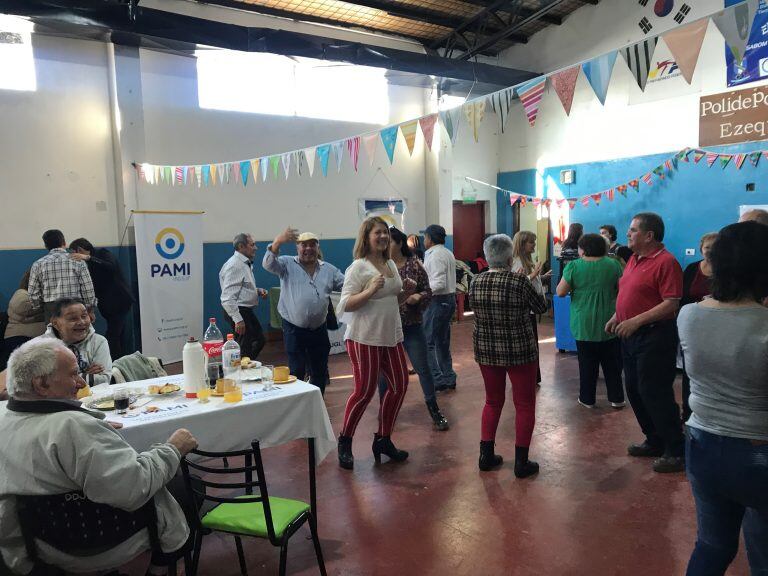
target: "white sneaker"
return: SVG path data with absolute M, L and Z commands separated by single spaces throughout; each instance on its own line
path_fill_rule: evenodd
M 579 399 L 577 399 L 578 403 L 582 406 L 589 409 L 593 409 L 595 406 L 595 404 L 587 404 L 583 402 Z
M 626 406 L 626 402 L 624 401 L 620 402 L 611 402 L 611 407 L 615 409 L 621 409 L 625 407 Z

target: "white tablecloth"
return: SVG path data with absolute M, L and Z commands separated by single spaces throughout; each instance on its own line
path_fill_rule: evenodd
M 315 454 L 318 462 L 336 447 L 336 441 L 320 390 L 311 384 L 298 381 L 287 385 L 276 385 L 272 391 L 264 392 L 260 383 L 255 384 L 243 383 L 243 401 L 236 403 L 224 403 L 221 397 L 212 397 L 208 403 L 185 398 L 183 391 L 166 396 L 155 396 L 147 405 L 158 407 L 159 411 L 151 413 L 144 412 L 146 405 L 134 410 L 140 414 L 134 417 L 124 417 L 112 412 L 107 413 L 107 420 L 123 423 L 120 433 L 138 452 L 148 449 L 153 443 L 165 441 L 177 428 L 186 428 L 195 436 L 201 450 L 222 451 L 248 448 L 252 440 L 259 439 L 262 448 L 273 447 L 296 439 L 315 438 Z M 121 387 L 146 389 L 151 384 L 175 383 L 183 388 L 183 375 L 177 375 L 106 387 L 93 387 L 94 397 L 105 391 L 112 392 Z M 136 404 L 144 403 L 147 397 L 141 397 Z

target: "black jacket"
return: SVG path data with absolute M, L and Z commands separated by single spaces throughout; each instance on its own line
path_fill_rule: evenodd
M 95 248 L 87 264 L 93 283 L 98 303 L 98 308 L 102 315 L 106 317 L 111 315 L 122 314 L 128 311 L 134 302 L 134 299 L 117 261 L 110 251 L 105 248 Z

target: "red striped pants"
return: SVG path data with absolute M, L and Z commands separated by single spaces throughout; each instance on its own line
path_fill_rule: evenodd
M 377 390 L 380 374 L 384 375 L 388 383 L 388 387 L 381 400 L 379 411 L 379 435 L 386 436 L 390 435 L 406 394 L 408 382 L 408 371 L 406 357 L 402 343 L 398 343 L 395 347 L 371 346 L 350 340 L 346 340 L 346 347 L 352 364 L 355 388 L 347 401 L 341 435 L 352 437 L 366 408 Z

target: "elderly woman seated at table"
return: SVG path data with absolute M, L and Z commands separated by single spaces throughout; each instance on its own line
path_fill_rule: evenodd
M 89 313 L 85 306 L 79 299 L 71 298 L 61 298 L 54 303 L 54 308 L 50 323 L 45 333 L 35 340 L 54 338 L 61 340 L 75 355 L 80 373 L 85 380 L 95 385 L 109 383 L 111 378 L 112 364 L 108 343 L 106 338 L 96 333 Z
M 497 234 L 486 239 L 483 247 L 489 270 L 477 276 L 470 287 L 469 298 L 475 317 L 473 343 L 475 360 L 479 364 L 486 391 L 486 402 L 482 413 L 479 467 L 483 472 L 502 465 L 502 457 L 495 454 L 494 448 L 496 433 L 505 399 L 506 379 L 508 375 L 512 385 L 513 400 L 516 413 L 515 460 L 514 473 L 519 479 L 538 473 L 539 465 L 528 458 L 535 421 L 536 380 L 538 361 L 537 341 L 529 317 L 530 312 L 541 314 L 547 310 L 546 301 L 524 274 L 512 272 L 513 256 L 512 240 L 505 234 Z
M 154 445 L 149 451 L 137 453 L 103 417 L 102 413 L 86 411 L 75 398 L 78 390 L 85 386 L 74 353 L 59 340 L 39 338 L 24 344 L 11 355 L 8 372 L 8 391 L 11 397 L 6 406 L 0 408 L 0 436 L 5 446 L 13 448 L 3 452 L 3 472 L 0 476 L 0 551 L 4 561 L 16 574 L 28 574 L 33 568 L 20 531 L 16 508 L 16 496 L 42 496 L 81 491 L 88 500 L 128 511 L 136 510 L 154 498 L 158 521 L 158 533 L 163 551 L 169 553 L 179 550 L 188 540 L 189 531 L 182 508 L 164 487 L 175 475 L 182 457 L 196 446 L 196 441 L 187 430 L 178 430 L 164 443 Z M 116 547 L 92 556 L 76 557 L 40 544 L 38 550 L 40 560 L 70 572 L 87 572 L 116 568 L 150 548 L 147 530 L 141 530 Z M 162 573 L 154 557 L 149 574 Z

